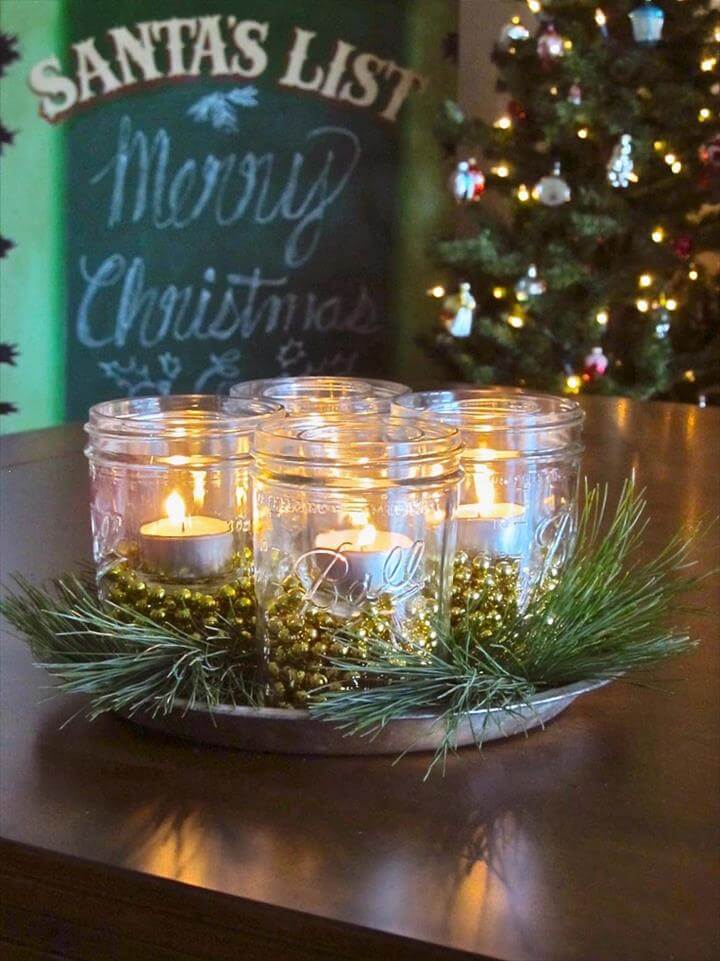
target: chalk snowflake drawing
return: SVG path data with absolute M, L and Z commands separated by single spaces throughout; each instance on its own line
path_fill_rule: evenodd
M 259 91 L 253 85 L 222 92 L 215 92 L 202 97 L 188 109 L 187 113 L 196 123 L 208 123 L 216 129 L 228 133 L 236 133 L 238 129 L 237 107 L 250 108 L 258 106 L 257 96 Z
M 291 337 L 287 342 L 281 345 L 276 355 L 276 359 L 283 372 L 287 372 L 298 365 L 303 361 L 307 359 L 307 355 L 303 343 Z
M 154 394 L 167 395 L 171 392 L 174 381 L 182 370 L 182 365 L 178 358 L 166 352 L 158 358 L 161 371 L 161 377 L 152 378 L 148 363 L 139 365 L 135 357 L 131 357 L 127 365 L 123 366 L 119 361 L 101 361 L 98 365 L 104 376 L 111 380 L 118 387 L 123 389 L 129 397 L 140 396 L 146 394 Z

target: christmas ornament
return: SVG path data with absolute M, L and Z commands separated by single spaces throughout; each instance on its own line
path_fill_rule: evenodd
M 515 43 L 527 40 L 530 36 L 529 30 L 521 23 L 519 17 L 513 17 L 511 21 L 505 24 L 501 29 L 497 44 L 501 51 L 506 51 Z
M 563 39 L 556 29 L 553 23 L 548 23 L 544 28 L 538 37 L 537 46 L 538 56 L 543 66 L 547 67 L 555 60 L 563 56 L 564 52 Z
M 657 337 L 661 339 L 666 338 L 670 330 L 671 324 L 671 313 L 664 307 L 660 307 L 654 312 L 655 326 L 655 332 Z
M 691 255 L 693 251 L 693 240 L 691 236 L 687 235 L 680 235 L 672 241 L 672 247 L 674 252 L 679 259 L 684 260 L 688 259 Z
M 634 166 L 632 155 L 632 137 L 628 134 L 623 134 L 613 149 L 607 168 L 608 181 L 615 188 L 625 188 L 630 184 Z
M 663 10 L 650 0 L 645 0 L 644 4 L 631 11 L 628 15 L 631 21 L 633 35 L 636 42 L 641 45 L 651 46 L 656 44 L 661 38 L 665 17 Z
M 507 112 L 510 117 L 517 121 L 522 122 L 527 118 L 526 112 L 521 103 L 516 100 L 512 99 L 507 103 Z
M 533 297 L 542 295 L 545 291 L 547 286 L 544 280 L 539 277 L 536 265 L 532 263 L 524 276 L 520 278 L 515 286 L 515 291 L 518 301 L 524 302 Z
M 591 352 L 584 358 L 584 374 L 591 380 L 601 377 L 606 373 L 609 363 L 608 357 L 604 354 L 602 348 L 598 346 L 592 348 Z
M 710 141 L 699 148 L 698 155 L 700 161 L 703 165 L 718 169 L 720 168 L 720 133 Z
M 450 189 L 457 203 L 465 203 L 478 201 L 485 189 L 485 177 L 473 159 L 459 162 L 450 179 Z
M 582 89 L 579 83 L 576 80 L 570 87 L 568 93 L 567 101 L 576 106 L 582 105 Z
M 547 206 L 559 206 L 570 201 L 571 197 L 571 189 L 561 175 L 561 166 L 559 162 L 555 162 L 552 174 L 544 176 L 538 183 L 534 189 L 534 194 L 540 202 Z
M 470 283 L 462 282 L 458 292 L 445 298 L 441 313 L 441 319 L 450 334 L 455 337 L 461 338 L 468 337 L 471 332 L 476 302 L 471 292 Z

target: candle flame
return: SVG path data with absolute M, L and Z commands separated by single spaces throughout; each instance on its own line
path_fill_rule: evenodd
M 493 481 L 493 472 L 488 466 L 480 465 L 475 467 L 473 478 L 475 492 L 476 502 L 482 511 L 487 511 L 493 507 L 495 500 L 495 493 Z
M 371 524 L 368 511 L 364 509 L 347 512 L 347 515 L 354 528 L 360 528 L 357 541 L 357 547 L 361 549 L 370 546 L 375 542 L 377 534 L 375 526 Z
M 206 486 L 206 472 L 202 470 L 194 470 L 190 472 L 193 479 L 193 496 L 194 504 L 199 508 L 203 506 L 205 500 Z
M 165 502 L 165 509 L 168 517 L 173 525 L 177 525 L 179 527 L 183 527 L 186 516 L 186 510 L 185 503 L 182 497 L 178 492 L 174 491 L 168 497 Z

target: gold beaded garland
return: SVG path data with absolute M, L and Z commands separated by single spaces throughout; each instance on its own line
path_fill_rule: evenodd
M 517 613 L 520 565 L 517 558 L 479 554 L 472 557 L 462 550 L 455 556 L 451 608 L 451 623 L 454 628 L 466 619 L 476 636 L 489 636 L 502 620 Z
M 142 572 L 127 561 L 117 565 L 103 576 L 101 593 L 110 602 L 149 618 L 156 623 L 176 627 L 199 641 L 210 639 L 218 630 L 228 634 L 241 652 L 251 651 L 255 645 L 256 627 L 256 605 L 252 548 L 246 547 L 233 557 L 234 580 L 215 588 L 204 585 L 202 590 L 169 585 L 149 584 L 142 579 Z M 123 614 L 121 619 L 132 620 L 132 614 Z

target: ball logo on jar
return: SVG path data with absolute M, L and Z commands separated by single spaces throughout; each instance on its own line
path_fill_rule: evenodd
M 413 594 L 422 586 L 421 578 L 417 578 L 425 548 L 424 542 L 402 538 L 408 545 L 396 543 L 375 551 L 361 551 L 350 543 L 339 544 L 336 548 L 316 547 L 300 555 L 293 566 L 293 572 L 307 585 L 306 600 L 319 607 L 329 607 L 341 599 L 356 607 L 388 594 L 398 601 Z

